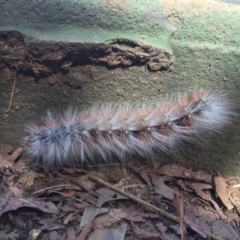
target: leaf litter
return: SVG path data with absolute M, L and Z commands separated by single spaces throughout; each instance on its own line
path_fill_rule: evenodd
M 219 175 L 190 169 L 178 164 L 168 164 L 164 166 L 144 166 L 130 165 L 126 168 L 118 164 L 114 166 L 89 166 L 84 169 L 78 168 L 67 168 L 57 172 L 47 172 L 39 168 L 30 168 L 26 161 L 21 155 L 22 148 L 15 149 L 3 142 L 0 146 L 0 168 L 1 180 L 0 203 L 0 225 L 1 239 L 58 239 L 62 240 L 81 239 L 99 239 L 161 239 L 165 240 L 186 239 L 240 239 L 240 177 L 234 177 L 226 179 Z

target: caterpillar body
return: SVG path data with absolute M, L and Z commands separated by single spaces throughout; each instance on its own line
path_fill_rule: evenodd
M 95 106 L 81 111 L 70 107 L 65 112 L 59 113 L 48 111 L 46 116 L 43 120 L 42 126 L 31 124 L 27 126 L 25 140 L 26 150 L 35 163 L 50 167 L 77 166 L 87 163 L 88 164 L 108 163 L 116 159 L 123 163 L 135 155 L 151 159 L 153 155 L 159 152 L 166 154 L 171 154 L 185 148 L 186 143 L 191 143 L 198 142 L 202 143 L 207 141 L 209 132 L 215 132 L 220 130 L 227 124 L 231 123 L 234 113 L 229 98 L 224 94 L 212 91 L 200 90 L 201 91 L 176 96 L 166 100 L 157 100 L 151 103 L 125 103 L 121 105 L 112 103 L 99 106 Z

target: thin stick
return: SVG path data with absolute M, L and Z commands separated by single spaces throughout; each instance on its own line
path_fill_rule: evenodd
M 9 112 L 11 108 L 12 104 L 13 97 L 15 89 L 16 80 L 16 76 L 17 70 L 14 72 L 13 79 L 13 85 L 12 89 L 11 96 L 8 109 L 7 108 L 6 112 Z
M 48 190 L 50 190 L 56 188 L 63 188 L 72 186 L 69 184 L 63 184 L 65 185 L 57 185 L 49 187 L 42 189 L 39 190 L 32 193 L 30 194 L 33 195 L 39 193 L 44 192 Z
M 38 72 L 37 72 L 35 67 L 30 57 L 28 55 L 28 58 L 31 63 L 33 67 L 34 73 L 38 76 L 39 76 Z
M 70 195 L 65 194 L 65 196 L 72 199 L 87 205 L 89 206 L 93 206 L 85 202 L 80 199 L 74 197 L 68 196 Z M 50 189 L 50 193 L 54 193 L 63 194 L 62 192 L 56 191 L 51 191 Z

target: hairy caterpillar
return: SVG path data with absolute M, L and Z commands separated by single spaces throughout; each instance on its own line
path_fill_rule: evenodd
M 157 100 L 149 104 L 145 103 L 105 104 L 80 111 L 71 107 L 62 113 L 56 113 L 49 111 L 43 121 L 42 127 L 35 124 L 29 125 L 26 130 L 27 135 L 25 139 L 25 143 L 27 152 L 35 162 L 50 167 L 77 166 L 87 163 L 110 162 L 114 159 L 124 162 L 132 156 L 137 155 L 147 158 L 151 158 L 156 152 L 160 152 L 168 154 L 183 149 L 186 143 L 198 142 L 203 142 L 207 141 L 209 132 L 215 132 L 221 130 L 223 126 L 230 123 L 235 112 L 232 109 L 231 102 L 226 95 L 221 93 L 212 91 L 201 90 L 197 92 L 173 97 L 167 100 Z

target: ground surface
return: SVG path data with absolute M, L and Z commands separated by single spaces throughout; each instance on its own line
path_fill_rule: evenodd
M 22 149 L 18 148 L 14 152 L 11 145 L 0 143 L 0 176 L 1 180 L 0 197 L 0 239 L 59 239 L 63 240 L 86 239 L 160 239 L 164 240 L 181 239 L 214 239 L 235 240 L 240 239 L 240 226 L 239 215 L 240 205 L 239 176 L 225 179 L 220 176 L 201 171 L 193 171 L 178 163 L 163 165 L 159 164 L 151 165 L 130 165 L 126 168 L 119 164 L 108 166 L 87 166 L 83 169 L 79 168 L 71 169 L 71 168 L 50 172 L 46 169 L 29 167 L 27 159 L 21 156 Z

